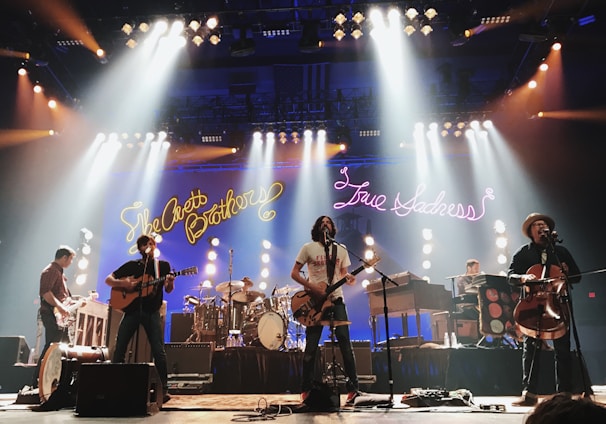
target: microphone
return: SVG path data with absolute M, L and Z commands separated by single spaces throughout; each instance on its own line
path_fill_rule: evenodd
M 151 251 L 152 248 L 151 247 L 147 247 L 144 252 L 147 256 Z
M 276 285 L 273 290 L 271 294 L 271 297 L 274 297 L 277 290 L 277 285 Z
M 324 244 L 326 245 L 330 244 L 331 239 L 330 237 L 328 228 L 324 227 L 323 231 L 324 239 Z

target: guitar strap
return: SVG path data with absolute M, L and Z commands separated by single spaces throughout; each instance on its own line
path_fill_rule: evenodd
M 328 285 L 332 285 L 335 271 L 336 263 L 337 246 L 334 244 L 332 244 L 332 255 L 329 254 L 329 249 L 327 245 L 324 246 L 325 250 L 326 259 L 326 263 L 327 279 Z

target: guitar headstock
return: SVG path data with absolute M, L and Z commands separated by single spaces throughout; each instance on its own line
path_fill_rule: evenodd
M 194 275 L 198 273 L 198 269 L 197 266 L 194 266 L 187 268 L 180 271 L 177 275 Z

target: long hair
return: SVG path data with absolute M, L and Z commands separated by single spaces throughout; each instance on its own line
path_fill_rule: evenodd
M 332 229 L 330 230 L 329 234 L 331 238 L 335 238 L 337 231 L 336 225 L 335 225 L 333 220 L 328 216 L 323 215 L 317 218 L 311 230 L 311 237 L 313 241 L 323 241 L 323 235 L 321 230 L 322 226 L 322 222 L 324 218 L 328 218 L 330 221 Z

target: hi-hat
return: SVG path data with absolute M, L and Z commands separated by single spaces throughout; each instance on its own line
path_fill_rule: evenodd
M 230 289 L 230 282 L 231 284 L 231 289 L 232 293 L 235 290 L 243 288 L 245 284 L 243 281 L 237 280 L 232 280 L 231 282 L 229 281 L 223 282 L 219 284 L 215 287 L 215 290 L 219 292 L 225 292 L 229 293 Z
M 237 293 L 232 296 L 232 300 L 242 303 L 249 303 L 254 301 L 259 298 L 265 298 L 265 294 L 261 292 L 255 291 L 243 291 Z

